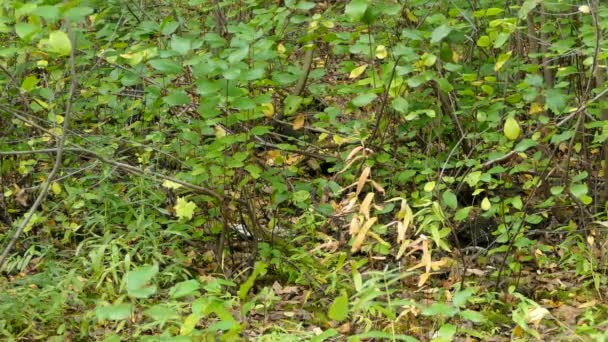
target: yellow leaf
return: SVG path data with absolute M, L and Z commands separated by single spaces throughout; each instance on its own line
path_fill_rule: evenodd
M 182 187 L 182 185 L 171 181 L 169 180 L 165 180 L 162 184 L 162 186 L 168 189 L 178 189 L 178 188 Z
M 487 197 L 484 197 L 484 198 L 481 203 L 481 206 L 482 210 L 486 211 L 490 209 L 491 209 L 491 203 Z
M 433 181 L 429 182 L 427 182 L 424 187 L 424 191 L 427 192 L 432 192 L 435 187 L 436 183 Z
M 510 140 L 516 140 L 519 136 L 521 133 L 521 129 L 516 119 L 512 117 L 510 117 L 506 119 L 503 130 L 505 137 Z
M 272 103 L 264 103 L 262 104 L 261 105 L 262 111 L 264 115 L 264 116 L 269 118 L 273 116 L 275 111 Z
M 219 138 L 222 137 L 226 136 L 227 133 L 225 129 L 222 127 L 218 125 L 217 124 L 214 128 L 215 136 Z
M 581 13 L 585 13 L 586 14 L 590 13 L 590 7 L 587 5 L 582 5 L 578 7 L 578 9 Z
M 176 215 L 179 219 L 183 219 L 188 220 L 192 219 L 194 212 L 195 211 L 197 207 L 195 203 L 191 201 L 189 201 L 182 197 L 178 197 L 176 205 L 175 204 L 174 208 Z
M 280 54 L 285 54 L 286 50 L 285 46 L 281 43 L 280 42 L 277 46 L 277 52 Z
M 535 102 L 530 105 L 529 114 L 537 114 L 542 112 L 543 110 L 543 106 L 540 104 Z
M 379 59 L 383 59 L 387 57 L 388 53 L 386 48 L 384 45 L 380 45 L 376 47 L 376 57 Z
M 298 114 L 294 120 L 292 126 L 293 130 L 297 130 L 303 127 L 305 122 L 305 115 L 303 114 Z
M 56 195 L 58 195 L 62 192 L 62 188 L 61 187 L 57 182 L 53 182 L 51 186 L 51 188 L 52 192 Z
M 350 73 L 349 78 L 353 79 L 358 77 L 366 70 L 367 66 L 367 64 L 365 64 L 353 69 Z
M 190 335 L 194 330 L 200 318 L 199 316 L 194 314 L 189 314 L 191 315 L 187 316 L 180 328 L 180 335 L 185 336 Z

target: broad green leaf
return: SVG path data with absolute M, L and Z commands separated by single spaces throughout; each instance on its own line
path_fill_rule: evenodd
M 465 310 L 459 313 L 459 315 L 464 319 L 475 323 L 480 323 L 485 321 L 486 320 L 484 316 L 481 312 L 469 310 Z
M 172 299 L 176 299 L 187 296 L 198 295 L 198 290 L 202 287 L 199 281 L 195 279 L 183 281 L 176 284 L 169 290 L 169 294 Z
M 402 97 L 398 97 L 394 99 L 393 99 L 391 103 L 392 107 L 398 112 L 402 114 L 404 114 L 408 111 L 409 105 L 407 100 Z
M 50 33 L 48 41 L 49 51 L 57 53 L 61 55 L 69 55 L 71 51 L 72 47 L 71 42 L 69 38 L 65 32 L 57 30 Z
M 447 317 L 451 317 L 458 313 L 458 309 L 456 307 L 443 303 L 435 303 L 422 309 L 421 313 L 425 316 L 434 316 Z
M 27 76 L 23 81 L 21 85 L 21 87 L 24 91 L 29 92 L 33 90 L 36 86 L 38 82 L 38 78 L 34 75 L 29 75 L 31 76 Z
M 567 97 L 561 89 L 552 88 L 554 89 L 548 89 L 546 93 L 546 104 L 549 109 L 555 114 L 562 114 L 566 107 L 566 101 Z
M 516 140 L 519 136 L 521 133 L 521 129 L 516 119 L 512 117 L 508 117 L 505 121 L 503 129 L 503 132 L 506 138 L 510 140 Z
M 297 203 L 303 202 L 308 200 L 310 197 L 310 191 L 300 190 L 293 193 L 293 201 Z
M 446 205 L 450 208 L 452 209 L 456 209 L 458 205 L 457 198 L 455 194 L 451 191 L 450 190 L 446 190 L 442 195 L 443 200 Z
M 284 103 L 284 111 L 285 115 L 289 116 L 295 113 L 299 108 L 303 100 L 303 98 L 299 96 L 291 95 L 289 95 L 285 98 Z
M 450 26 L 446 24 L 442 24 L 433 30 L 431 38 L 431 42 L 432 44 L 440 42 L 443 38 L 447 37 L 448 35 L 451 31 L 452 30 Z
M 157 70 L 163 73 L 168 74 L 174 74 L 181 73 L 182 71 L 182 65 L 178 63 L 175 61 L 168 59 L 156 59 L 149 62 L 152 67 Z
M 588 188 L 587 184 L 583 184 L 579 183 L 580 184 L 574 184 L 570 185 L 570 190 L 573 195 L 578 198 L 588 193 Z
M 430 181 L 432 182 L 428 182 L 424 185 L 424 189 L 422 189 L 426 192 L 430 192 L 434 190 L 436 183 L 435 181 Z
M 490 39 L 488 36 L 484 35 L 479 38 L 477 42 L 477 46 L 482 47 L 489 47 L 490 45 Z
M 334 299 L 334 300 L 330 306 L 328 312 L 328 317 L 333 320 L 340 322 L 347 318 L 348 314 L 348 306 L 349 302 L 348 298 L 346 294 L 342 294 Z
M 181 37 L 177 35 L 173 35 L 171 39 L 171 49 L 177 52 L 181 55 L 185 55 L 192 50 L 192 41 L 188 38 Z
M 195 211 L 197 207 L 195 203 L 191 201 L 189 201 L 182 197 L 178 197 L 177 202 L 174 207 L 175 212 L 177 217 L 181 220 L 188 220 L 192 219 L 194 212 Z
M 180 316 L 176 309 L 165 304 L 158 304 L 151 307 L 144 311 L 144 314 L 149 317 L 158 322 L 164 323 L 169 320 L 178 319 Z
M 551 194 L 555 196 L 559 195 L 563 192 L 564 188 L 563 186 L 554 186 L 550 188 L 550 190 Z
M 153 295 L 156 291 L 156 285 L 149 284 L 152 279 L 158 272 L 158 264 L 148 265 L 138 267 L 131 271 L 127 273 L 126 278 L 126 286 L 127 292 L 130 297 L 139 298 L 147 298 Z
M 452 302 L 455 306 L 459 307 L 463 307 L 465 306 L 467 302 L 475 292 L 475 290 L 471 288 L 467 288 L 459 291 L 453 296 L 452 301 Z
M 357 107 L 362 107 L 369 104 L 375 99 L 377 98 L 377 95 L 373 93 L 367 93 L 359 95 L 352 100 L 352 104 L 356 106 Z
M 525 0 L 521 7 L 520 6 L 519 14 L 519 18 L 523 20 L 524 19 L 526 19 L 527 15 L 543 0 Z
M 104 306 L 100 305 L 96 306 L 95 310 L 95 314 L 98 320 L 102 321 L 107 320 L 123 320 L 128 318 L 131 314 L 133 309 L 132 304 L 128 303 L 122 303 L 118 304 L 108 305 Z
M 518 143 L 514 149 L 514 151 L 519 152 L 523 152 L 529 149 L 538 145 L 538 142 L 535 141 L 531 139 L 523 139 Z
M 357 21 L 361 20 L 367 9 L 368 9 L 369 1 L 365 0 L 353 0 L 345 6 L 345 14 L 353 21 Z
M 64 13 L 64 18 L 65 18 L 72 22 L 77 23 L 83 21 L 86 17 L 92 13 L 93 13 L 93 8 L 85 6 L 80 6 L 76 7 L 73 7 L 68 10 Z
M 169 95 L 163 97 L 162 100 L 167 104 L 171 106 L 185 105 L 190 103 L 190 98 L 188 94 L 183 90 L 174 90 L 176 91 L 172 91 Z
M 39 26 L 37 25 L 32 24 L 28 23 L 17 23 L 15 26 L 15 31 L 17 35 L 18 36 L 25 41 L 28 42 L 32 37 L 39 29 Z

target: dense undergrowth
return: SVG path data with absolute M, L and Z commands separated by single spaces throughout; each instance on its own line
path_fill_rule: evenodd
M 207 341 L 216 340 L 312 341 L 335 340 L 604 340 L 608 338 L 606 202 L 608 198 L 608 108 L 606 80 L 608 8 L 599 1 L 490 1 L 486 0 L 336 1 L 55 1 L 38 0 L 0 2 L 0 188 L 0 246 L 6 253 L 0 281 L 0 337 L 9 340 L 150 340 Z

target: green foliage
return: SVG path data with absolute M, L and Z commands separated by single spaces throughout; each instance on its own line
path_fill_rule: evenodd
M 0 3 L 0 150 L 0 247 L 6 246 L 55 166 L 60 171 L 0 269 L 8 276 L 0 281 L 0 333 L 5 339 L 183 340 L 325 340 L 347 336 L 351 340 L 427 340 L 488 339 L 509 333 L 513 339 L 601 339 L 606 320 L 606 176 L 608 125 L 606 75 L 608 7 L 596 0 L 589 3 L 526 1 L 507 7 L 488 1 L 347 1 L 343 2 L 198 0 L 153 4 L 83 0 L 66 2 L 34 0 Z M 61 163 L 54 166 L 56 149 L 63 134 L 67 137 Z M 74 97 L 69 95 L 72 81 L 76 82 Z

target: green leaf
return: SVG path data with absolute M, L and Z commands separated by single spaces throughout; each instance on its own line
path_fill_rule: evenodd
M 362 107 L 369 104 L 375 99 L 377 98 L 377 95 L 373 93 L 367 93 L 359 95 L 352 100 L 352 104 L 356 106 L 357 107 Z
M 552 88 L 554 89 L 548 89 L 546 93 L 546 103 L 548 108 L 555 114 L 562 114 L 566 107 L 566 101 L 567 97 L 561 89 Z
M 527 15 L 543 0 L 525 0 L 521 7 L 520 6 L 519 14 L 519 18 L 523 20 L 524 19 L 526 19 Z
M 458 205 L 457 198 L 455 194 L 451 191 L 450 190 L 446 190 L 442 195 L 443 200 L 446 205 L 450 208 L 452 209 L 456 209 Z
M 165 304 L 158 304 L 151 307 L 144 311 L 144 314 L 149 317 L 158 322 L 163 323 L 174 319 L 178 319 L 180 316 L 177 310 Z
M 523 152 L 529 149 L 538 145 L 538 142 L 535 141 L 531 139 L 523 139 L 518 143 L 514 149 L 517 152 Z
M 453 304 L 458 307 L 464 307 L 469 299 L 475 292 L 475 290 L 471 288 L 466 288 L 466 289 L 459 291 L 453 296 L 452 301 Z
M 293 200 L 295 203 L 299 203 L 307 201 L 310 197 L 310 192 L 305 190 L 300 190 L 293 193 Z
M 104 306 L 99 305 L 95 308 L 95 312 L 97 319 L 101 321 L 108 320 L 121 320 L 129 318 L 131 314 L 133 309 L 132 304 L 128 303 L 119 303 L 121 304 L 116 304 Z
M 27 23 L 17 23 L 15 26 L 15 31 L 17 35 L 18 36 L 25 41 L 28 42 L 32 37 L 39 29 L 39 26 L 33 24 Z
M 241 61 L 247 57 L 249 53 L 249 45 L 245 45 L 238 48 L 231 53 L 228 57 L 228 62 L 231 64 Z
M 185 105 L 190 103 L 190 98 L 187 93 L 183 90 L 175 90 L 177 91 L 173 91 L 168 95 L 163 97 L 162 100 L 167 104 L 171 106 Z
M 84 6 L 81 6 L 77 7 L 73 7 L 68 10 L 64 13 L 64 18 L 65 18 L 72 22 L 77 23 L 82 21 L 86 18 L 85 17 L 93 13 L 93 8 Z
M 402 97 L 398 97 L 394 99 L 393 99 L 391 104 L 393 108 L 394 109 L 398 112 L 402 114 L 404 114 L 408 111 L 409 105 L 408 101 Z
M 571 184 L 570 186 L 570 190 L 573 195 L 578 198 L 579 198 L 588 193 L 588 188 L 587 184 L 582 184 L 578 183 L 580 184 Z
M 555 196 L 559 195 L 563 192 L 564 188 L 563 186 L 554 186 L 550 188 L 550 190 L 551 194 Z
M 459 314 L 463 319 L 476 323 L 480 323 L 485 321 L 485 318 L 483 314 L 477 311 L 468 310 L 464 310 Z
M 299 108 L 303 100 L 303 98 L 299 96 L 292 95 L 288 95 L 285 99 L 284 102 L 284 111 L 285 115 L 291 115 L 295 113 Z
M 254 269 L 252 273 L 244 283 L 240 287 L 238 293 L 239 298 L 242 300 L 246 299 L 248 293 L 255 283 L 255 280 L 260 276 L 266 274 L 267 270 L 268 264 L 261 262 L 255 262 Z
M 430 42 L 433 44 L 439 42 L 448 35 L 451 31 L 451 27 L 446 24 L 442 24 L 442 25 L 434 29 L 432 33 L 431 40 Z
M 187 54 L 191 51 L 192 47 L 192 41 L 188 38 L 181 37 L 177 35 L 173 35 L 171 39 L 171 41 L 170 45 L 172 50 L 177 52 L 182 56 Z
M 24 91 L 29 92 L 33 90 L 36 86 L 38 82 L 37 76 L 31 75 L 24 79 L 21 85 L 21 87 Z
M 518 138 L 521 133 L 521 129 L 516 119 L 512 117 L 508 117 L 505 121 L 504 125 L 503 130 L 504 135 L 510 140 L 515 140 Z
M 60 55 L 69 55 L 71 51 L 72 47 L 71 42 L 66 33 L 59 30 L 57 30 L 50 33 L 48 41 L 49 51 L 57 53 Z
M 187 296 L 197 295 L 201 285 L 199 281 L 195 279 L 187 280 L 176 284 L 169 290 L 169 294 L 172 299 L 176 299 Z
M 451 324 L 443 324 L 437 332 L 436 336 L 437 337 L 433 338 L 432 342 L 449 342 L 453 340 L 454 335 L 455 335 L 457 330 L 455 325 Z
M 180 73 L 182 72 L 182 68 L 181 64 L 169 59 L 156 59 L 149 62 L 152 67 L 157 70 L 163 73 L 168 74 L 175 74 Z
M 175 212 L 177 217 L 181 220 L 188 220 L 192 219 L 193 215 L 194 212 L 197 207 L 195 203 L 191 201 L 189 201 L 182 197 L 178 197 L 177 202 L 174 207 Z
M 477 46 L 482 47 L 489 47 L 490 45 L 490 39 L 488 36 L 484 35 L 479 38 L 477 42 Z
M 338 335 L 339 334 L 337 330 L 333 328 L 324 331 L 320 334 L 312 337 L 310 341 L 311 342 L 321 342 L 326 341 L 326 340 Z
M 421 313 L 425 316 L 434 316 L 451 317 L 458 313 L 458 309 L 456 307 L 443 303 L 434 303 L 429 306 L 424 308 Z
M 148 284 L 152 279 L 158 272 L 158 264 L 148 265 L 138 267 L 131 271 L 127 273 L 126 278 L 126 286 L 127 292 L 130 297 L 137 298 L 147 298 L 153 295 L 156 291 L 156 285 L 150 285 Z
M 354 0 L 345 6 L 345 13 L 351 20 L 352 21 L 357 21 L 361 20 L 361 19 L 367 10 L 368 8 L 369 2 L 366 0 Z
M 339 322 L 347 318 L 348 314 L 348 307 L 349 301 L 345 293 L 335 298 L 328 311 L 328 317 Z

